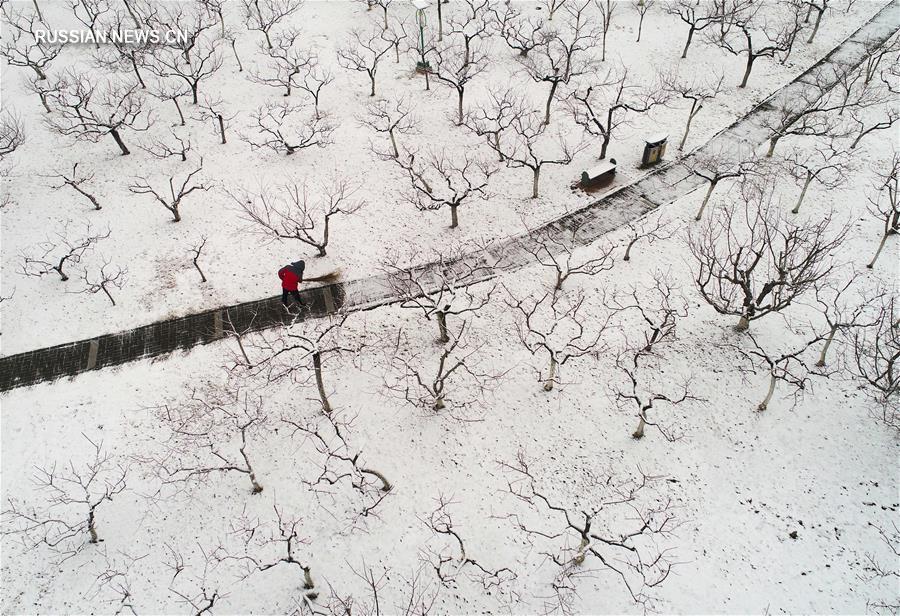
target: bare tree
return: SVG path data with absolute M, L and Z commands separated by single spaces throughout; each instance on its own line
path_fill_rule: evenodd
M 142 89 L 147 87 L 140 69 L 145 62 L 145 58 L 148 53 L 152 53 L 153 49 L 148 37 L 142 37 L 138 40 L 132 40 L 138 38 L 124 35 L 125 31 L 131 29 L 125 24 L 126 18 L 122 11 L 116 10 L 112 22 L 109 26 L 108 44 L 98 49 L 95 58 L 99 65 L 112 70 L 131 70 Z M 75 0 L 74 4 L 78 4 L 82 0 Z
M 610 69 L 605 78 L 598 84 L 592 85 L 582 92 L 576 91 L 572 94 L 573 101 L 571 105 L 575 121 L 589 134 L 603 138 L 599 159 L 605 159 L 615 129 L 628 123 L 626 112 L 644 114 L 657 105 L 666 105 L 671 97 L 661 81 L 647 85 L 639 85 L 629 80 L 627 68 Z
M 615 296 L 607 302 L 607 307 L 620 315 L 633 312 L 639 317 L 638 324 L 628 328 L 642 330 L 641 338 L 635 341 L 626 338 L 624 349 L 617 355 L 616 366 L 627 377 L 628 385 L 624 388 L 614 388 L 614 394 L 619 405 L 637 410 L 638 426 L 631 436 L 636 439 L 644 438 L 646 426 L 655 427 L 665 439 L 671 442 L 677 440 L 678 436 L 672 429 L 663 427 L 659 421 L 651 421 L 648 414 L 662 402 L 675 407 L 688 400 L 698 400 L 689 393 L 689 380 L 683 383 L 679 394 L 666 393 L 667 388 L 660 383 L 661 361 L 657 348 L 671 345 L 676 339 L 677 321 L 687 316 L 687 305 L 685 300 L 674 288 L 667 274 L 655 271 L 653 285 L 640 288 L 633 286 L 629 294 Z
M 350 39 L 343 46 L 338 49 L 338 62 L 343 68 L 354 71 L 366 73 L 371 82 L 370 96 L 375 96 L 376 90 L 376 76 L 381 59 L 393 48 L 396 40 L 392 35 L 392 31 L 388 29 L 373 28 L 367 34 L 358 29 L 351 30 Z
M 718 21 L 722 24 L 720 31 L 709 37 L 710 41 L 729 53 L 736 56 L 746 55 L 745 71 L 738 87 L 746 87 L 755 62 L 762 57 L 777 58 L 786 56 L 791 50 L 802 25 L 801 13 L 803 5 L 798 1 L 786 4 L 789 15 L 779 18 L 769 19 L 760 11 L 766 7 L 760 4 L 755 5 L 748 2 L 746 6 L 735 12 L 727 19 Z M 774 10 L 782 7 L 773 5 Z
M 467 578 L 479 583 L 485 590 L 493 593 L 500 592 L 518 577 L 514 571 L 507 567 L 502 567 L 495 569 L 486 568 L 467 551 L 463 535 L 454 521 L 450 509 L 456 503 L 442 494 L 436 499 L 437 507 L 427 518 L 422 517 L 418 518 L 432 534 L 432 537 L 420 551 L 423 560 L 434 570 L 439 581 L 443 586 L 455 588 L 460 577 L 465 573 Z
M 407 197 L 408 201 L 421 211 L 433 211 L 445 208 L 450 210 L 451 220 L 450 229 L 458 227 L 458 207 L 475 199 L 486 200 L 490 197 L 487 188 L 490 178 L 497 169 L 482 159 L 464 153 L 460 159 L 453 160 L 449 157 L 446 148 L 439 151 L 431 151 L 423 160 L 414 154 L 404 155 L 395 159 L 396 163 L 406 174 L 411 185 L 411 191 Z
M 548 367 L 547 373 L 538 369 L 538 380 L 542 382 L 544 391 L 551 391 L 556 383 L 560 383 L 558 371 L 570 360 L 600 351 L 600 339 L 610 320 L 609 313 L 604 317 L 588 316 L 581 311 L 584 306 L 584 294 L 578 291 L 567 294 L 548 291 L 543 294 L 517 298 L 510 293 L 506 304 L 515 312 L 516 318 L 515 326 L 520 342 L 532 355 L 545 354 Z
M 714 74 L 705 78 L 679 79 L 678 74 L 672 73 L 663 77 L 663 82 L 665 86 L 672 94 L 677 95 L 691 103 L 686 122 L 684 134 L 678 146 L 678 151 L 683 149 L 689 134 L 693 120 L 698 115 L 705 105 L 723 91 L 724 76 Z
M 38 96 L 46 113 L 49 114 L 53 111 L 49 104 L 51 95 L 59 90 L 62 84 L 57 80 L 42 79 L 35 75 L 30 75 L 25 82 L 25 88 Z
M 900 558 L 900 530 L 896 523 L 892 522 L 892 530 L 887 530 L 869 521 L 868 525 L 876 529 L 882 541 L 886 546 L 889 553 L 893 554 L 894 560 L 887 559 L 889 564 L 884 564 L 871 553 L 865 553 L 867 563 L 865 567 L 866 575 L 860 576 L 863 581 L 871 583 L 876 580 L 887 580 L 887 598 L 871 600 L 867 600 L 867 612 L 878 614 L 893 614 L 900 611 L 900 600 L 897 596 L 892 583 L 896 578 L 900 578 L 900 567 L 897 567 L 897 558 Z M 895 424 L 895 428 L 900 427 Z
M 867 209 L 872 216 L 883 223 L 882 236 L 876 252 L 871 261 L 867 264 L 867 268 L 872 269 L 881 253 L 889 237 L 900 233 L 900 153 L 894 151 L 889 170 L 877 173 L 873 188 L 875 192 L 867 197 L 870 203 Z
M 10 499 L 7 509 L 3 511 L 4 527 L 2 534 L 21 537 L 32 550 L 44 545 L 58 555 L 60 563 L 74 556 L 87 546 L 102 541 L 98 527 L 98 516 L 109 508 L 104 505 L 126 489 L 127 466 L 118 461 L 103 448 L 103 442 L 94 440 L 82 433 L 92 448 L 92 457 L 82 465 L 70 460 L 63 469 L 58 469 L 56 464 L 36 468 L 34 483 L 46 502 L 40 506 L 26 507 Z
M 197 243 L 191 248 L 192 260 L 193 265 L 200 275 L 201 277 L 201 283 L 206 283 L 207 279 L 203 271 L 200 267 L 199 262 L 202 252 L 206 245 L 208 238 L 206 235 L 201 235 Z
M 628 232 L 625 252 L 622 258 L 623 261 L 630 261 L 631 257 L 631 252 L 635 245 L 642 241 L 648 244 L 651 244 L 658 240 L 663 240 L 671 238 L 674 232 L 669 223 L 663 222 L 661 213 L 657 213 L 651 216 L 644 216 L 637 220 L 630 220 L 626 225 Z
M 864 75 L 864 83 L 869 84 L 875 77 L 879 75 L 879 70 L 885 57 L 889 58 L 900 50 L 900 37 L 894 36 L 887 41 L 883 41 L 879 38 L 874 38 L 867 37 L 863 42 L 865 54 L 861 67 L 862 72 Z
M 855 297 L 851 295 L 859 292 L 851 287 L 862 279 L 854 277 L 849 278 L 847 282 L 842 285 L 828 279 L 815 286 L 815 306 L 825 321 L 827 327 L 823 346 L 815 366 L 823 368 L 826 364 L 826 356 L 837 334 L 849 337 L 852 331 L 859 327 L 870 327 L 874 325 L 865 319 L 865 313 L 869 306 L 879 304 L 885 293 L 866 294 L 861 297 Z
M 752 158 L 752 152 L 742 143 L 730 144 L 704 148 L 688 159 L 687 165 L 691 172 L 709 182 L 709 186 L 694 220 L 700 220 L 713 192 L 721 181 L 743 177 L 753 169 L 756 163 Z
M 97 242 L 110 236 L 111 231 L 108 227 L 105 232 L 95 231 L 88 221 L 83 232 L 74 237 L 70 237 L 70 227 L 71 221 L 66 221 L 61 231 L 55 233 L 55 238 L 49 238 L 36 246 L 40 254 L 36 256 L 23 255 L 23 264 L 21 273 L 24 275 L 41 277 L 55 271 L 63 282 L 67 281 L 69 277 L 64 268 L 69 264 L 78 264 L 87 251 L 94 247 Z
M 731 207 L 721 209 L 701 230 L 689 234 L 689 248 L 696 261 L 695 282 L 702 298 L 721 314 L 739 316 L 737 331 L 747 331 L 751 322 L 773 312 L 780 312 L 828 276 L 835 268 L 833 252 L 843 242 L 848 230 L 846 226 L 835 230 L 830 212 L 818 221 L 800 226 L 784 221 L 773 198 L 771 187 L 744 182 L 740 202 Z
M 110 301 L 113 306 L 117 304 L 111 293 L 110 288 L 121 289 L 126 282 L 127 268 L 113 267 L 108 259 L 104 258 L 99 266 L 95 268 L 85 268 L 82 272 L 81 278 L 85 286 L 79 293 L 85 293 L 94 294 L 102 291 Z
M 120 135 L 125 129 L 144 131 L 150 127 L 152 120 L 144 108 L 144 100 L 140 93 L 138 84 L 109 79 L 99 82 L 87 74 L 68 70 L 56 82 L 56 89 L 48 93 L 48 97 L 55 104 L 56 112 L 45 119 L 51 129 L 64 136 L 72 136 L 76 139 L 97 142 L 108 135 L 112 137 L 124 155 L 131 154 Z
M 593 0 L 600 14 L 602 36 L 601 41 L 601 62 L 605 62 L 606 56 L 606 49 L 607 37 L 616 5 L 612 0 Z M 644 19 L 642 13 L 641 19 Z
M 552 34 L 544 28 L 544 20 L 536 16 L 524 16 L 522 12 L 509 3 L 496 4 L 490 8 L 492 15 L 494 29 L 512 50 L 517 51 L 520 57 L 527 57 L 530 52 L 537 47 L 546 44 L 548 39 Z
M 208 190 L 212 187 L 194 182 L 194 176 L 202 171 L 202 158 L 197 168 L 185 176 L 178 187 L 177 176 L 169 176 L 168 181 L 168 195 L 164 190 L 158 191 L 152 186 L 146 178 L 140 176 L 135 179 L 133 184 L 128 187 L 131 192 L 137 194 L 149 194 L 153 196 L 156 202 L 172 214 L 174 223 L 181 222 L 181 205 L 185 197 L 197 190 L 204 191 Z
M 286 567 L 299 573 L 304 605 L 318 597 L 312 574 L 312 563 L 306 558 L 298 559 L 298 552 L 309 541 L 300 535 L 302 520 L 296 516 L 288 516 L 275 502 L 273 506 L 275 517 L 274 521 L 261 522 L 258 518 L 250 519 L 244 515 L 234 523 L 234 533 L 242 540 L 244 549 L 242 554 L 221 554 L 217 557 L 221 560 L 235 560 L 245 566 L 244 580 L 255 573 L 269 570 L 276 567 Z
M 203 100 L 199 105 L 198 113 L 194 118 L 200 121 L 206 121 L 213 120 L 216 131 L 220 138 L 220 144 L 227 144 L 226 133 L 230 121 L 236 117 L 237 113 L 226 115 L 225 109 L 223 104 L 221 98 L 214 98 L 204 95 Z
M 175 107 L 179 117 L 179 126 L 186 126 L 185 117 L 179 99 L 189 94 L 190 90 L 187 85 L 178 81 L 168 78 L 166 79 L 157 79 L 150 89 L 150 94 L 156 98 L 165 101 L 171 101 Z
M 295 14 L 303 6 L 303 0 L 240 0 L 244 20 L 249 30 L 263 33 L 268 48 L 273 49 L 270 33 L 274 27 L 287 18 Z
M 360 124 L 368 127 L 377 133 L 385 133 L 390 137 L 391 149 L 390 153 L 384 153 L 373 145 L 372 150 L 382 158 L 399 158 L 396 134 L 415 134 L 419 132 L 419 118 L 413 113 L 411 100 L 404 96 L 394 100 L 380 99 L 366 105 L 366 115 L 359 120 Z
M 526 105 L 521 95 L 513 90 L 506 87 L 506 89 L 490 89 L 488 93 L 489 103 L 469 111 L 464 120 L 464 125 L 477 135 L 482 136 L 493 142 L 491 148 L 497 152 L 500 163 L 505 160 L 500 143 L 501 134 L 508 130 L 518 116 L 525 113 Z
M 96 197 L 83 188 L 82 184 L 88 183 L 92 181 L 94 177 L 94 173 L 80 174 L 77 168 L 80 163 L 74 163 L 71 173 L 64 172 L 56 174 L 54 177 L 61 181 L 60 185 L 51 186 L 52 189 L 57 190 L 62 188 L 68 186 L 89 200 L 95 210 L 100 210 L 102 207 Z
M 259 395 L 230 382 L 189 390 L 186 397 L 161 405 L 154 410 L 159 423 L 167 428 L 161 452 L 139 460 L 153 469 L 162 481 L 160 492 L 173 488 L 178 492 L 192 484 L 209 480 L 212 476 L 234 473 L 247 477 L 253 495 L 262 492 L 263 486 L 254 467 L 254 461 L 263 449 L 261 444 L 271 427 L 264 399 Z M 260 443 L 258 453 L 250 445 Z
M 804 0 L 804 3 L 808 8 L 807 14 L 804 20 L 804 23 L 808 22 L 814 10 L 816 14 L 816 17 L 813 28 L 806 42 L 811 45 L 820 27 L 822 18 L 825 12 L 830 8 L 828 4 L 830 0 Z
M 8 110 L 0 117 L 0 161 L 11 154 L 24 143 L 26 135 L 24 127 L 21 118 L 12 111 Z
M 721 12 L 725 2 L 704 2 L 698 3 L 693 0 L 669 0 L 664 8 L 667 14 L 676 16 L 688 26 L 688 36 L 681 57 L 682 59 L 686 58 L 695 33 L 703 31 L 711 25 L 721 22 L 726 16 Z
M 43 21 L 39 14 L 13 10 L 13 2 L 5 2 L 0 9 L 5 22 L 8 26 L 5 30 L 4 39 L 0 44 L 0 53 L 6 60 L 9 65 L 30 68 L 35 74 L 38 81 L 47 79 L 46 70 L 49 64 L 61 53 L 63 46 L 58 44 L 51 44 L 44 41 L 45 37 L 38 34 L 39 30 L 46 34 L 46 27 L 39 22 Z
M 810 388 L 810 375 L 817 374 L 809 368 L 803 355 L 812 346 L 822 341 L 824 334 L 815 334 L 807 341 L 784 350 L 777 351 L 767 348 L 759 342 L 756 335 L 748 331 L 746 336 L 752 344 L 751 348 L 734 347 L 739 353 L 753 365 L 761 365 L 769 377 L 769 386 L 765 397 L 757 407 L 758 412 L 766 410 L 771 400 L 778 382 L 783 382 L 793 387 L 795 400 L 806 390 Z M 751 367 L 752 374 L 756 374 L 755 370 Z
M 432 74 L 438 81 L 455 90 L 457 94 L 457 125 L 462 125 L 464 117 L 464 96 L 466 88 L 470 82 L 487 68 L 487 56 L 481 46 L 476 44 L 464 49 L 457 45 L 452 44 L 444 47 L 439 47 L 432 50 L 433 65 Z
M 635 477 L 621 477 L 609 472 L 598 472 L 593 469 L 582 469 L 586 476 L 578 501 L 569 505 L 548 491 L 532 470 L 523 452 L 519 452 L 514 463 L 499 462 L 512 476 L 508 480 L 508 490 L 512 496 L 529 506 L 544 523 L 537 527 L 531 526 L 518 513 L 509 514 L 509 519 L 530 541 L 548 545 L 541 549 L 560 570 L 551 584 L 556 597 L 553 605 L 547 607 L 547 611 L 573 612 L 571 603 L 577 594 L 577 579 L 596 570 L 582 568 L 587 561 L 596 562 L 600 570 L 613 573 L 637 604 L 646 604 L 649 592 L 666 580 L 675 564 L 665 546 L 676 528 L 671 499 L 660 492 L 657 486 L 664 486 L 663 477 L 651 477 L 639 471 Z
M 552 21 L 557 11 L 565 6 L 569 0 L 541 0 L 541 5 L 547 10 L 548 20 Z
M 462 415 L 461 411 L 470 408 L 482 399 L 485 394 L 498 384 L 502 374 L 498 374 L 487 364 L 482 352 L 485 343 L 473 337 L 467 323 L 463 321 L 450 339 L 436 354 L 432 351 L 424 352 L 412 350 L 416 344 L 409 341 L 404 331 L 399 329 L 394 347 L 388 350 L 393 372 L 385 377 L 385 385 L 388 390 L 400 396 L 413 406 L 429 408 L 435 412 L 446 411 L 452 418 L 462 421 L 478 421 L 475 417 Z
M 100 23 L 100 18 L 111 10 L 107 0 L 70 0 L 67 4 L 70 11 L 75 18 L 90 31 L 95 47 L 99 49 L 99 41 L 98 27 Z
M 288 183 L 273 189 L 264 187 L 256 194 L 244 192 L 231 195 L 239 207 L 244 220 L 250 223 L 250 230 L 271 241 L 295 240 L 317 249 L 317 256 L 325 256 L 330 239 L 331 219 L 337 215 L 352 215 L 365 205 L 365 200 L 353 198 L 359 187 L 348 180 L 336 177 L 324 180 L 311 191 L 308 183 Z
M 577 276 L 592 276 L 612 269 L 614 265 L 613 252 L 614 246 L 610 244 L 599 244 L 592 247 L 591 254 L 597 256 L 576 256 L 575 251 L 581 241 L 579 237 L 584 223 L 574 223 L 571 228 L 561 231 L 544 227 L 536 230 L 529 230 L 528 234 L 520 241 L 520 246 L 527 252 L 541 265 L 553 271 L 554 281 L 551 290 L 553 294 L 558 293 L 569 278 Z
M 867 122 L 872 112 L 869 109 L 857 107 L 851 109 L 849 115 L 852 122 L 854 123 L 856 136 L 850 146 L 851 149 L 856 148 L 860 141 L 866 136 L 873 132 L 881 130 L 891 129 L 900 117 L 900 105 L 894 102 L 888 105 L 883 116 L 882 114 L 877 121 L 871 123 Z
M 818 144 L 812 147 L 796 147 L 783 158 L 788 166 L 787 171 L 795 180 L 802 183 L 802 188 L 796 204 L 791 212 L 798 213 L 805 196 L 810 185 L 815 182 L 828 189 L 837 188 L 845 182 L 852 169 L 851 161 L 846 150 L 841 149 L 832 139 L 828 144 Z
M 851 339 L 853 346 L 853 357 L 850 368 L 852 373 L 867 384 L 876 396 L 876 400 L 883 405 L 884 413 L 882 418 L 888 425 L 900 430 L 900 408 L 897 404 L 897 397 L 900 392 L 900 303 L 895 295 L 887 294 L 882 297 L 882 301 L 872 327 L 855 328 Z
M 538 113 L 518 108 L 500 120 L 504 124 L 495 124 L 490 120 L 483 122 L 477 119 L 472 122 L 471 128 L 479 135 L 486 135 L 508 122 L 508 128 L 494 132 L 495 141 L 487 140 L 487 144 L 511 167 L 527 167 L 532 171 L 533 177 L 531 198 L 539 197 L 539 186 L 540 172 L 545 165 L 568 165 L 574 159 L 575 155 L 587 147 L 587 143 L 582 140 L 573 144 L 571 137 L 560 130 L 551 138 L 548 126 L 540 117 Z
M 190 90 L 193 104 L 197 104 L 200 83 L 220 69 L 223 61 L 219 48 L 221 39 L 214 37 L 207 31 L 216 24 L 207 15 L 197 12 L 192 14 L 180 12 L 165 16 L 162 23 L 166 28 L 179 31 L 187 35 L 188 43 L 183 45 L 163 46 L 156 49 L 153 54 L 147 55 L 147 65 L 149 70 L 162 79 L 170 78 L 183 81 Z M 180 11 L 180 7 L 172 10 Z
M 258 136 L 241 135 L 241 139 L 250 145 L 253 150 L 267 148 L 279 153 L 283 152 L 288 156 L 307 148 L 315 147 L 324 148 L 332 143 L 331 138 L 335 127 L 327 116 L 303 113 L 305 105 L 301 104 L 292 105 L 284 102 L 282 103 L 269 103 L 260 107 L 251 114 Z
M 819 82 L 814 86 L 801 89 L 799 95 L 795 92 L 775 103 L 775 113 L 766 115 L 761 124 L 770 131 L 769 144 L 766 156 L 771 158 L 778 142 L 787 135 L 831 137 L 843 136 L 839 130 L 840 120 L 835 112 L 847 108 L 847 102 L 829 97 L 823 83 Z
M 450 341 L 447 323 L 447 316 L 458 316 L 479 311 L 489 302 L 494 290 L 493 286 L 483 292 L 473 290 L 470 286 L 489 277 L 492 268 L 485 264 L 474 264 L 464 259 L 460 251 L 450 250 L 436 254 L 431 266 L 425 269 L 401 267 L 398 256 L 394 254 L 384 266 L 390 286 L 395 296 L 401 299 L 400 307 L 421 311 L 426 320 L 436 319 L 439 333 L 438 342 L 445 343 Z
M 139 147 L 156 158 L 163 159 L 171 157 L 176 157 L 183 162 L 187 162 L 187 156 L 192 148 L 189 138 L 184 138 L 178 135 L 174 130 L 170 130 L 170 134 L 172 141 L 168 142 L 160 139 L 155 139 L 146 145 L 140 145 Z
M 632 8 L 639 14 L 639 24 L 637 34 L 636 42 L 640 42 L 643 22 L 646 14 L 656 3 L 657 0 L 632 0 L 631 3 Z
M 324 413 L 330 414 L 333 410 L 324 379 L 325 365 L 334 358 L 340 359 L 343 354 L 352 356 L 360 353 L 367 343 L 364 335 L 356 336 L 344 331 L 343 325 L 348 318 L 347 314 L 337 314 L 324 319 L 313 320 L 278 328 L 270 333 L 264 333 L 254 338 L 253 342 L 246 346 L 252 362 L 248 367 L 249 373 L 263 376 L 268 383 L 286 380 L 295 384 L 304 386 L 314 379 L 320 404 Z
M 290 96 L 293 88 L 298 85 L 299 80 L 303 79 L 304 89 L 312 95 L 317 105 L 321 88 L 332 80 L 330 73 L 321 71 L 317 54 L 312 50 L 299 45 L 301 30 L 291 28 L 277 34 L 273 45 L 263 49 L 269 59 L 268 73 L 262 73 L 257 69 L 251 70 L 251 81 L 278 88 L 285 88 L 284 96 Z M 316 84 L 310 83 L 315 78 Z
M 594 48 L 601 34 L 592 26 L 584 13 L 590 3 L 584 0 L 579 0 L 580 4 L 577 8 L 566 7 L 567 21 L 561 28 L 551 31 L 546 38 L 527 55 L 519 59 L 525 71 L 535 83 L 549 83 L 549 89 L 543 122 L 546 126 L 550 122 L 551 106 L 558 93 L 561 84 L 568 85 L 576 78 L 592 70 L 595 65 L 595 60 L 589 52 Z
M 294 429 L 292 435 L 302 435 L 307 441 L 312 443 L 320 458 L 312 467 L 320 469 L 309 478 L 300 479 L 316 493 L 333 496 L 335 488 L 347 483 L 362 499 L 361 506 L 354 507 L 356 518 L 365 518 L 376 514 L 376 509 L 387 497 L 394 486 L 381 471 L 367 466 L 364 462 L 364 452 L 353 445 L 350 438 L 352 431 L 354 417 L 347 417 L 341 410 L 316 416 L 312 421 L 299 421 L 292 417 L 283 417 L 281 421 Z

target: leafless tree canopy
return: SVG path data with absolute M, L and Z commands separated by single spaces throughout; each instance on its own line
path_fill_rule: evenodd
M 306 182 L 287 184 L 271 188 L 264 187 L 256 194 L 244 192 L 232 195 L 244 218 L 250 225 L 249 231 L 259 234 L 269 240 L 297 240 L 316 249 L 318 256 L 325 256 L 330 239 L 331 219 L 337 215 L 349 215 L 355 213 L 366 203 L 354 197 L 359 187 L 344 179 L 333 177 L 313 186 Z
M 774 201 L 771 186 L 744 181 L 740 202 L 720 210 L 700 230 L 690 233 L 689 248 L 695 260 L 695 282 L 702 297 L 720 314 L 740 316 L 737 330 L 746 330 L 752 321 L 771 313 L 783 310 L 833 271 L 835 264 L 831 255 L 847 234 L 847 227 L 837 228 L 830 214 L 815 222 L 798 225 L 785 221 L 781 214 L 779 205 Z

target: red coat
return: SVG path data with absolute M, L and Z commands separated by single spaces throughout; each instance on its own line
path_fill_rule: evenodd
M 290 291 L 294 291 L 298 290 L 299 278 L 295 272 L 289 267 L 284 267 L 278 271 L 278 275 L 282 282 L 282 289 Z

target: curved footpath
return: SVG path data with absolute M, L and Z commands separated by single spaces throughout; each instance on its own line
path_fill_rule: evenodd
M 577 244 L 588 245 L 610 231 L 659 207 L 672 202 L 699 187 L 705 181 L 690 172 L 686 164 L 703 151 L 740 142 L 755 146 L 765 143 L 769 134 L 763 122 L 777 97 L 788 99 L 808 86 L 807 77 L 827 65 L 859 65 L 865 57 L 865 41 L 884 42 L 900 28 L 900 0 L 891 0 L 877 14 L 808 70 L 774 93 L 744 116 L 682 159 L 668 163 L 630 184 L 613 191 L 585 207 L 554 220 L 531 232 L 503 240 L 487 253 L 473 253 L 446 267 L 468 268 L 476 264 L 483 274 L 472 283 L 490 279 L 501 270 L 493 265 L 501 261 L 503 272 L 534 262 L 527 249 L 536 233 L 571 236 L 571 229 L 578 229 Z M 97 369 L 161 355 L 222 339 L 230 330 L 244 332 L 264 329 L 289 322 L 293 317 L 285 312 L 278 296 L 155 323 L 127 331 L 31 351 L 0 358 L 0 392 Z M 397 301 L 384 275 L 304 289 L 301 294 L 308 308 L 302 318 L 318 318 L 341 310 L 365 310 Z M 435 273 L 437 265 L 432 263 L 412 268 L 425 281 Z

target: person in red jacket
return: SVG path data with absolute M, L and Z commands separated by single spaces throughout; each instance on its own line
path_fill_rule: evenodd
M 290 264 L 281 268 L 278 272 L 278 276 L 281 280 L 282 292 L 282 303 L 286 308 L 289 304 L 289 297 L 293 297 L 299 305 L 303 305 L 298 289 L 298 285 L 302 282 L 303 272 L 305 268 L 305 262 L 301 260 Z

